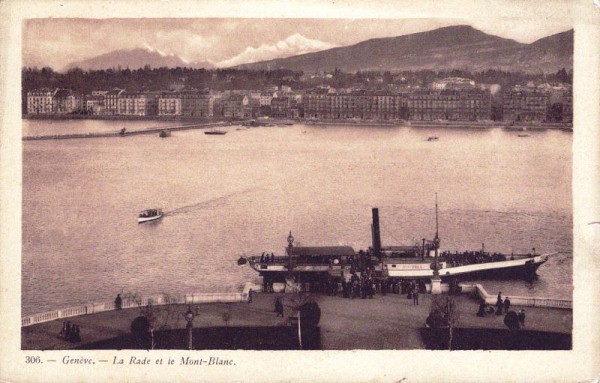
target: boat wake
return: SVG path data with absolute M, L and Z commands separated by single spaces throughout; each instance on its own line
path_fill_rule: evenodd
M 218 207 L 226 204 L 229 199 L 248 193 L 259 188 L 256 187 L 252 187 L 238 191 L 222 196 L 215 197 L 207 200 L 192 204 L 180 207 L 173 210 L 167 211 L 164 212 L 164 216 L 174 216 L 186 214 L 199 210 Z

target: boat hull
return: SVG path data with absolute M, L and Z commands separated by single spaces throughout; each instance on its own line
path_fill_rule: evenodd
M 163 217 L 162 213 L 161 215 L 150 217 L 138 217 L 138 224 L 139 224 L 143 223 L 157 220 Z
M 530 279 L 535 278 L 537 269 L 548 260 L 549 254 L 526 258 L 511 260 L 442 268 L 439 272 L 442 281 L 453 280 L 498 279 Z M 404 264 L 400 267 L 392 263 L 388 263 L 384 269 L 378 264 L 374 269 L 376 275 L 383 279 L 398 280 L 431 279 L 433 275 L 433 270 L 423 267 L 423 263 L 415 264 Z M 339 277 L 343 275 L 350 276 L 350 266 L 331 266 L 324 264 L 310 264 L 306 265 L 294 265 L 292 274 L 303 275 L 308 279 L 319 279 L 326 275 L 330 277 Z M 267 276 L 273 280 L 284 280 L 288 272 L 288 265 L 281 262 L 270 263 L 250 262 L 250 266 L 262 276 Z

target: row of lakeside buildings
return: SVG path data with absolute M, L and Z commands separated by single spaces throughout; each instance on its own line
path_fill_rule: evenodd
M 434 121 L 438 120 L 461 121 L 482 121 L 494 119 L 508 121 L 533 122 L 547 122 L 552 115 L 553 121 L 572 122 L 573 105 L 571 87 L 523 87 L 517 86 L 507 91 L 494 93 L 492 88 L 452 88 L 408 89 L 402 92 L 351 90 L 337 90 L 326 87 L 297 92 L 293 92 L 288 86 L 261 92 L 245 91 L 191 91 L 129 92 L 123 89 L 115 89 L 107 91 L 95 91 L 88 95 L 81 95 L 69 89 L 40 89 L 27 92 L 27 115 L 82 114 L 93 116 L 132 116 L 147 117 L 238 120 L 267 116 L 275 118 L 333 120 L 337 119 Z

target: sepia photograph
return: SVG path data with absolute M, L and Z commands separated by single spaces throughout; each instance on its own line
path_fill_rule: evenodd
M 10 298 L 21 318 L 15 343 L 30 368 L 108 369 L 185 368 L 189 371 L 250 368 L 247 359 L 295 355 L 305 361 L 340 356 L 330 351 L 381 352 L 402 359 L 408 350 L 423 355 L 490 356 L 489 352 L 506 352 L 514 358 L 541 351 L 531 362 L 560 351 L 573 353 L 579 320 L 574 305 L 578 237 L 575 227 L 578 170 L 574 137 L 592 126 L 579 124 L 577 81 L 575 42 L 579 32 L 572 17 L 487 19 L 452 14 L 385 18 L 338 14 L 333 18 L 220 14 L 216 15 L 76 16 L 24 17 L 19 25 L 20 47 L 16 110 L 20 183 L 17 187 L 20 240 L 10 258 L 18 267 L 19 296 Z M 267 369 L 249 381 L 290 381 L 289 375 L 269 377 Z M 322 375 L 321 381 L 356 381 L 342 374 L 337 379 Z M 600 218 L 594 215 L 586 224 L 595 229 Z M 383 381 L 402 381 L 404 376 L 383 377 Z M 499 373 L 496 382 L 511 379 Z

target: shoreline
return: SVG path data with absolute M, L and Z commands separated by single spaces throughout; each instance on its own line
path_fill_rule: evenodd
M 127 131 L 124 135 L 117 132 L 96 132 L 73 134 L 64 134 L 33 136 L 23 136 L 22 140 L 78 139 L 83 138 L 118 137 L 145 134 L 157 134 L 163 131 L 173 131 L 232 126 L 241 126 L 252 121 L 259 121 L 256 125 L 250 127 L 303 124 L 310 126 L 335 126 L 388 127 L 425 128 L 472 129 L 482 130 L 487 129 L 500 129 L 519 132 L 551 130 L 573 131 L 573 123 L 550 123 L 508 124 L 494 121 L 484 122 L 460 121 L 411 121 L 401 120 L 387 121 L 365 120 L 322 120 L 300 119 L 279 119 L 263 118 L 231 121 L 215 119 L 211 120 L 203 119 L 179 119 L 142 116 L 97 116 L 93 118 L 86 116 L 63 115 L 41 116 L 23 115 L 22 120 L 45 120 L 49 121 L 80 120 L 129 121 L 170 122 L 184 125 L 169 127 L 151 128 Z
M 494 121 L 490 120 L 474 121 L 426 120 L 373 120 L 327 119 L 293 118 L 281 118 L 259 117 L 247 119 L 240 119 L 232 120 L 221 118 L 204 118 L 160 116 L 104 116 L 82 115 L 65 115 L 61 114 L 51 115 L 38 115 L 22 114 L 22 120 L 47 120 L 51 121 L 72 120 L 95 120 L 118 121 L 149 121 L 201 123 L 230 123 L 234 125 L 254 120 L 266 123 L 283 123 L 287 122 L 304 123 L 308 125 L 330 125 L 334 124 L 349 125 L 414 126 L 456 127 L 507 128 L 522 128 L 520 127 L 549 129 L 554 128 L 573 128 L 573 122 L 554 122 L 550 123 L 534 122 L 536 123 L 528 122 L 520 123 L 512 121 Z

